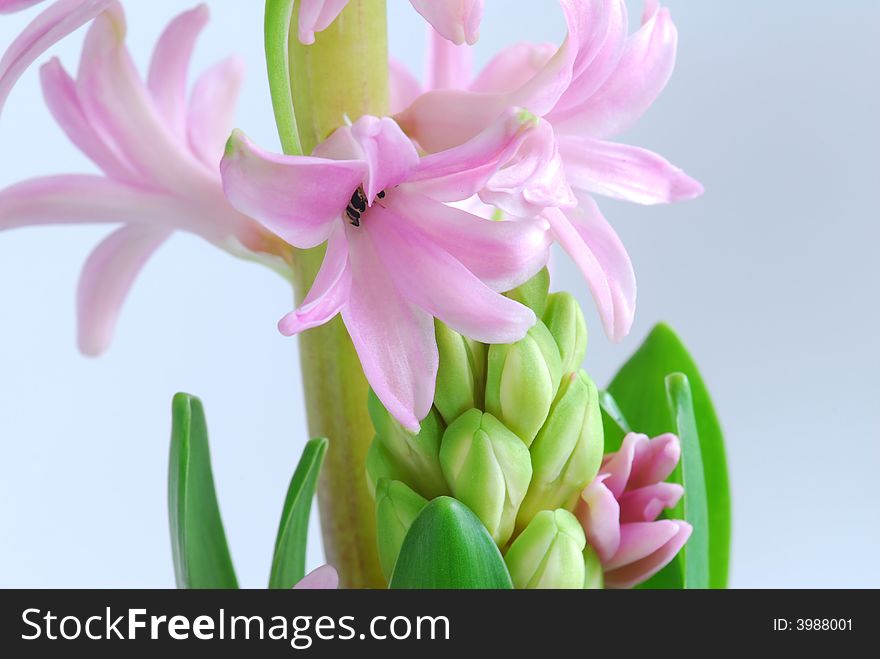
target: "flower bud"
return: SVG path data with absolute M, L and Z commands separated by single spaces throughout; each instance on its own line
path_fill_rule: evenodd
M 546 421 L 530 449 L 534 474 L 528 492 L 521 506 L 516 528 L 524 528 L 534 516 L 543 510 L 553 510 L 557 508 L 573 508 L 581 491 L 591 482 L 598 472 L 603 456 L 603 430 L 597 388 L 583 370 L 565 377 Z
M 520 439 L 490 414 L 473 408 L 458 418 L 445 432 L 440 449 L 440 460 L 444 475 L 454 497 L 469 507 L 481 520 L 499 546 L 504 546 L 512 534 L 519 506 L 526 493 L 532 472 L 529 450 Z
M 550 277 L 548 269 L 545 267 L 539 273 L 517 288 L 510 291 L 505 294 L 508 298 L 512 299 L 532 309 L 537 317 L 540 318 L 544 315 L 547 301 L 550 283 Z
M 584 589 L 604 589 L 604 574 L 602 565 L 598 554 L 592 546 L 588 545 L 584 551 L 585 575 Z
M 449 490 L 442 473 L 439 460 L 439 448 L 445 426 L 436 410 L 432 409 L 426 418 L 422 421 L 419 433 L 415 435 L 409 432 L 390 415 L 372 391 L 370 391 L 368 407 L 377 434 L 373 444 L 377 443 L 385 450 L 373 449 L 369 455 L 368 472 L 380 476 L 384 473 L 388 476 L 402 481 L 429 499 L 448 494 Z
M 498 344 L 489 346 L 486 395 L 486 410 L 517 434 L 527 446 L 531 444 L 546 418 L 558 389 L 562 374 L 559 350 L 550 332 L 539 320 L 523 339 L 513 344 Z
M 376 489 L 376 508 L 378 551 L 381 568 L 386 579 L 390 580 L 398 556 L 405 537 L 411 525 L 428 501 L 401 482 L 382 478 L 378 483 Z
M 482 407 L 485 384 L 485 346 L 470 340 L 455 332 L 437 320 L 435 333 L 439 354 L 439 367 L 437 377 L 434 404 L 446 423 L 451 423 L 469 409 Z
M 570 512 L 561 509 L 553 511 L 543 511 L 536 516 L 508 549 L 505 558 L 515 589 L 583 589 L 585 582 L 585 562 L 583 553 L 586 545 L 586 538 L 579 522 Z
M 587 344 L 587 332 L 586 323 L 580 307 L 575 298 L 567 292 L 559 292 L 551 295 L 547 298 L 547 305 L 543 316 L 543 320 L 556 342 L 561 356 L 563 373 L 573 372 L 580 369 L 585 356 Z

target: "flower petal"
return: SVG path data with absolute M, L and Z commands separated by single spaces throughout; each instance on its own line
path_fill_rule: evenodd
M 161 115 L 179 137 L 186 136 L 186 94 L 189 63 L 198 37 L 210 18 L 210 12 L 207 6 L 202 4 L 177 16 L 166 28 L 160 37 L 154 50 L 147 79 L 147 86 Z
M 411 4 L 425 19 L 429 21 L 435 30 L 446 39 L 457 45 L 476 43 L 479 37 L 479 29 L 483 11 L 483 0 L 410 0 Z
M 35 18 L 12 43 L 0 59 L 0 112 L 13 86 L 30 65 L 50 47 L 91 20 L 103 11 L 108 10 L 121 13 L 121 8 L 116 0 L 59 0 Z M 13 11 L 25 7 L 19 2 L 14 2 L 7 11 Z
M 684 490 L 680 484 L 674 483 L 660 482 L 648 486 L 626 491 L 620 498 L 620 523 L 641 522 L 654 522 L 663 510 L 673 508 L 682 497 Z
M 650 555 L 659 549 L 676 536 L 679 530 L 678 523 L 671 520 L 661 520 L 653 522 L 640 522 L 621 525 L 621 537 L 620 546 L 612 559 L 602 565 L 607 572 L 638 561 Z
M 624 438 L 620 448 L 617 452 L 605 455 L 599 474 L 607 476 L 603 482 L 618 500 L 625 493 L 631 474 L 634 457 L 638 446 L 648 441 L 647 436 L 637 433 L 628 433 Z
M 293 157 L 270 154 L 253 144 L 239 131 L 235 131 L 230 139 L 221 167 L 224 188 L 229 201 L 237 210 L 255 219 L 292 245 L 305 249 L 317 246 L 328 238 L 334 221 L 341 217 L 353 193 L 365 176 L 365 165 L 358 161 L 338 161 L 305 156 Z
M 187 123 L 188 141 L 193 152 L 204 164 L 217 171 L 224 152 L 225 145 L 233 129 L 236 103 L 244 76 L 244 61 L 238 57 L 229 57 L 205 71 L 196 82 L 191 95 L 188 110 Z
M 578 112 L 565 120 L 555 122 L 557 131 L 602 139 L 618 134 L 633 124 L 651 105 L 666 85 L 673 71 L 677 46 L 677 32 L 667 8 L 657 10 L 649 20 L 629 40 L 626 48 L 616 68 L 603 85 L 579 108 Z
M 677 435 L 667 433 L 639 444 L 635 450 L 632 469 L 628 487 L 632 489 L 647 486 L 665 480 L 672 472 L 678 463 L 681 456 L 681 446 Z
M 403 63 L 393 58 L 389 58 L 390 107 L 392 115 L 401 112 L 407 108 L 423 91 L 421 83 L 407 68 Z
M 596 477 L 583 491 L 577 503 L 576 514 L 584 529 L 588 544 L 594 548 L 603 564 L 611 560 L 620 546 L 620 509 L 617 499 L 604 483 L 608 476 L 603 474 Z
M 365 115 L 356 121 L 350 128 L 338 129 L 341 131 L 350 130 L 352 136 L 363 151 L 367 166 L 367 174 L 364 187 L 368 205 L 372 205 L 375 198 L 380 192 L 397 185 L 407 179 L 411 171 L 419 162 L 419 155 L 412 143 L 392 118 L 381 118 Z
M 293 586 L 293 589 L 302 589 L 306 590 L 315 589 L 338 589 L 339 579 L 337 571 L 331 565 L 324 565 L 314 570 Z
M 324 259 L 311 288 L 300 307 L 283 318 L 279 323 L 279 329 L 282 334 L 290 336 L 323 324 L 329 321 L 339 313 L 348 301 L 351 287 L 351 274 L 348 257 L 348 246 L 343 225 L 337 222 L 332 230 Z
M 567 177 L 572 186 L 596 194 L 647 205 L 693 199 L 703 193 L 703 187 L 695 180 L 657 154 L 641 148 L 593 139 L 565 135 L 558 139 Z
M 342 316 L 358 355 L 367 380 L 387 410 L 408 430 L 417 433 L 420 421 L 428 414 L 432 405 L 439 358 L 435 338 L 434 322 L 431 316 L 404 299 L 397 289 L 383 261 L 378 255 L 370 232 L 346 225 L 346 233 L 349 241 L 352 282 L 349 304 L 342 309 Z
M 439 34 L 435 29 L 429 28 L 428 43 L 428 66 L 426 87 L 430 90 L 443 89 L 465 89 L 471 81 L 473 60 L 473 51 L 468 45 L 456 45 Z
M 392 199 L 386 208 L 376 205 L 365 219 L 365 227 L 373 237 L 374 243 L 400 293 L 408 300 L 466 337 L 485 343 L 511 343 L 522 339 L 536 321 L 534 311 L 492 290 L 448 252 L 442 249 L 430 236 L 415 229 L 401 213 L 405 208 L 396 207 Z
M 645 581 L 658 572 L 674 558 L 687 541 L 693 531 L 691 525 L 682 521 L 668 522 L 676 525 L 677 530 L 674 536 L 655 552 L 640 560 L 612 571 L 606 572 L 605 577 L 605 587 L 610 588 L 629 588 Z M 663 522 L 654 522 L 655 525 Z
M 469 87 L 472 92 L 495 94 L 506 94 L 514 91 L 525 84 L 543 68 L 558 49 L 556 44 L 546 43 L 542 44 L 522 43 L 517 43 L 502 50 L 485 66 Z
M 118 316 L 127 295 L 141 269 L 156 250 L 171 235 L 170 231 L 143 224 L 134 224 L 125 226 L 115 231 L 93 251 L 86 262 L 80 278 L 77 295 L 78 343 L 80 351 L 85 355 L 98 356 L 108 348 L 112 340 Z
M 301 0 L 299 10 L 298 38 L 302 44 L 309 45 L 315 43 L 315 32 L 321 32 L 331 25 L 347 4 L 349 0 Z
M 401 189 L 395 192 L 394 201 L 396 210 L 421 232 L 450 254 L 493 290 L 500 292 L 512 290 L 532 277 L 547 264 L 552 237 L 544 220 L 496 221 L 482 218 L 465 211 L 441 204 Z
M 42 2 L 44 0 L 0 0 L 0 14 L 7 14 L 16 12 Z

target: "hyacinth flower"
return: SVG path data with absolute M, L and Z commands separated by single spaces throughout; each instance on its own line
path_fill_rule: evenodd
M 123 224 L 93 251 L 83 268 L 78 291 L 78 344 L 83 354 L 98 355 L 109 346 L 120 308 L 136 276 L 152 254 L 176 231 L 189 231 L 236 255 L 262 261 L 283 271 L 283 243 L 229 205 L 224 196 L 218 167 L 233 121 L 234 104 L 242 77 L 242 63 L 234 57 L 208 70 L 196 83 L 188 103 L 185 94 L 188 61 L 198 35 L 209 17 L 205 5 L 176 17 L 157 43 L 147 82 L 140 80 L 124 44 L 125 21 L 119 4 L 95 18 L 87 36 L 77 79 L 73 79 L 56 59 L 42 67 L 43 90 L 49 108 L 72 142 L 103 170 L 103 175 L 63 175 L 27 180 L 0 191 L 0 231 L 33 225 L 102 223 Z
M 8 48 L 0 60 L 0 113 L 13 86 L 25 71 L 50 47 L 91 20 L 102 12 L 112 7 L 118 8 L 118 2 L 114 0 L 58 0 L 33 20 Z M 0 0 L 0 14 L 16 12 L 40 3 L 45 0 Z
M 230 140 L 221 168 L 228 199 L 242 212 L 251 215 L 289 244 L 305 250 L 328 242 L 324 262 L 302 306 L 281 320 L 278 328 L 289 336 L 323 324 L 340 314 L 351 337 L 369 383 L 389 412 L 412 433 L 432 408 L 438 364 L 434 317 L 471 339 L 489 343 L 507 343 L 521 339 L 537 320 L 532 310 L 500 294 L 525 282 L 546 264 L 550 240 L 545 221 L 494 222 L 444 204 L 470 198 L 529 135 L 535 124 L 531 115 L 512 109 L 472 140 L 459 147 L 422 158 L 394 121 L 367 116 L 337 130 L 309 156 L 279 156 L 261 150 L 237 131 Z
M 576 511 L 589 543 L 597 553 L 604 572 L 605 586 L 609 588 L 629 588 L 647 580 L 672 560 L 690 537 L 693 528 L 684 521 L 657 518 L 663 511 L 674 507 L 684 493 L 680 484 L 664 482 L 679 463 L 681 452 L 679 440 L 675 435 L 665 434 L 652 439 L 638 433 L 630 433 L 625 438 L 619 451 L 606 456 L 598 476 L 584 489 Z
M 304 576 L 301 580 L 294 585 L 292 589 L 309 590 L 332 589 L 337 589 L 339 584 L 339 577 L 337 571 L 331 565 L 323 565 Z
M 511 104 L 528 108 L 552 126 L 545 149 L 558 152 L 567 182 L 573 190 L 577 204 L 563 205 L 545 212 L 556 238 L 582 271 L 594 297 L 606 332 L 612 340 L 621 340 L 632 327 L 636 297 L 636 282 L 631 262 L 619 237 L 600 211 L 592 194 L 644 204 L 658 204 L 694 198 L 703 192 L 700 184 L 654 152 L 608 140 L 632 125 L 650 106 L 669 81 L 676 57 L 677 33 L 668 11 L 655 1 L 647 2 L 641 28 L 629 37 L 626 7 L 623 0 L 562 0 L 569 36 L 559 49 L 546 45 L 517 44 L 501 52 L 475 77 L 471 77 L 467 49 L 454 47 L 435 38 L 432 48 L 428 91 L 420 95 L 417 83 L 398 66 L 392 66 L 398 121 L 411 137 L 428 151 L 444 149 L 468 139 Z M 480 195 L 486 202 L 502 206 L 509 181 L 503 178 Z M 517 208 L 504 208 L 515 215 Z
M 474 44 L 478 40 L 480 23 L 483 10 L 483 0 L 409 0 L 412 5 L 433 27 L 445 39 L 455 44 Z M 315 33 L 325 30 L 339 15 L 348 4 L 349 0 L 301 0 L 299 10 L 298 36 L 302 44 L 312 44 L 315 40 Z

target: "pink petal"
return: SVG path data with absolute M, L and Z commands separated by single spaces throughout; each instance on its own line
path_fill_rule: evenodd
M 620 509 L 617 499 L 604 483 L 608 476 L 603 474 L 596 477 L 585 489 L 577 503 L 576 514 L 584 529 L 588 543 L 595 549 L 603 564 L 610 561 L 620 546 Z
M 394 200 L 395 208 L 410 223 L 456 259 L 494 291 L 503 292 L 517 287 L 535 275 L 548 262 L 551 237 L 544 220 L 498 221 L 482 218 L 461 210 L 401 190 L 395 192 Z
M 655 552 L 640 560 L 612 571 L 606 572 L 605 577 L 605 586 L 609 588 L 630 588 L 645 581 L 665 567 L 678 553 L 687 541 L 693 531 L 690 524 L 680 521 L 669 522 L 677 526 L 677 531 L 674 536 Z
M 56 121 L 75 145 L 110 177 L 133 183 L 139 183 L 140 179 L 123 157 L 94 130 L 84 112 L 77 91 L 75 82 L 64 69 L 57 57 L 41 67 L 41 81 L 45 100 L 49 109 Z
M 127 225 L 115 231 L 96 248 L 89 257 L 82 271 L 77 294 L 78 344 L 82 353 L 91 356 L 98 356 L 108 348 L 112 340 L 118 316 L 127 295 L 141 269 L 159 246 L 169 237 L 170 231 L 146 225 Z
M 678 502 L 683 494 L 683 488 L 680 484 L 674 483 L 659 482 L 651 485 L 626 491 L 620 498 L 620 523 L 655 521 L 663 510 L 673 508 Z
M 647 436 L 636 433 L 628 433 L 624 438 L 620 448 L 617 452 L 605 455 L 599 472 L 606 477 L 603 482 L 618 500 L 625 492 L 631 475 L 634 457 L 638 447 L 648 441 Z
M 421 84 L 417 78 L 411 73 L 403 63 L 390 57 L 389 65 L 390 105 L 391 113 L 394 114 L 404 111 L 423 91 Z
M 223 156 L 225 145 L 232 131 L 234 124 L 236 103 L 244 76 L 244 61 L 237 57 L 230 57 L 205 71 L 196 82 L 190 98 L 187 120 L 188 141 L 195 155 L 207 166 L 219 170 L 219 164 Z
M 620 133 L 638 120 L 662 91 L 671 76 L 675 61 L 677 45 L 677 31 L 666 8 L 658 10 L 630 39 L 617 67 L 608 79 L 572 117 L 555 123 L 557 131 L 604 139 Z
M 210 12 L 207 6 L 203 4 L 191 10 L 178 15 L 166 28 L 160 37 L 154 50 L 148 73 L 147 86 L 162 117 L 179 137 L 186 136 L 186 94 L 189 63 L 198 37 L 210 18 Z
M 620 546 L 614 556 L 610 561 L 603 563 L 605 570 L 609 572 L 621 567 L 638 561 L 654 553 L 675 537 L 679 531 L 678 522 L 670 520 L 659 520 L 661 521 L 631 523 L 621 525 L 621 537 Z
M 293 586 L 293 589 L 302 589 L 306 590 L 313 589 L 337 589 L 339 582 L 338 574 L 332 566 L 328 565 L 324 565 L 314 570 Z
M 356 161 L 338 161 L 312 157 L 291 157 L 271 154 L 254 145 L 239 131 L 235 131 L 230 139 L 221 167 L 224 188 L 229 201 L 236 209 L 257 221 L 292 245 L 305 249 L 317 246 L 327 240 L 334 222 L 341 217 L 354 191 L 358 188 L 365 174 L 364 163 Z
M 337 315 L 348 301 L 351 287 L 351 273 L 348 260 L 348 246 L 343 225 L 338 222 L 334 227 L 329 238 L 326 253 L 321 267 L 309 292 L 298 309 L 284 317 L 279 324 L 279 329 L 282 334 L 290 336 L 325 323 Z
M 399 184 L 408 178 L 410 171 L 419 164 L 419 155 L 412 143 L 393 119 L 363 116 L 350 127 L 351 135 L 363 151 L 367 166 L 367 174 L 364 187 L 368 205 L 372 205 L 374 199 L 381 192 Z
M 426 86 L 428 90 L 445 89 L 465 89 L 471 81 L 473 53 L 472 49 L 466 45 L 456 45 L 439 34 L 436 30 L 429 28 L 429 40 L 427 81 Z
M 4 14 L 13 13 L 37 4 L 44 0 L 0 0 L 0 14 Z
M 592 193 L 643 204 L 666 203 L 694 198 L 702 194 L 703 188 L 698 182 L 657 154 L 641 148 L 575 136 L 561 136 L 559 143 L 567 177 L 572 186 Z
M 525 84 L 546 66 L 548 62 L 558 48 L 555 44 L 543 44 L 517 43 L 502 50 L 485 66 L 469 88 L 472 92 L 495 94 L 504 94 L 511 93 Z
M 366 229 L 371 233 L 378 252 L 389 271 L 398 291 L 408 300 L 461 334 L 483 343 L 511 343 L 522 339 L 537 320 L 531 309 L 492 290 L 449 253 L 435 243 L 430 236 L 415 229 L 401 213 L 407 208 L 397 208 L 391 198 L 387 209 L 376 205 L 366 219 Z
M 636 298 L 636 284 L 631 262 L 625 248 L 617 235 L 605 219 L 592 199 L 585 195 L 578 195 L 580 205 L 576 208 L 567 210 L 564 215 L 557 209 L 548 210 L 546 215 L 560 244 L 574 261 L 584 276 L 595 300 L 606 333 L 612 341 L 620 341 L 629 333 L 633 322 Z
M 665 480 L 672 473 L 679 461 L 681 454 L 680 442 L 677 436 L 667 433 L 640 444 L 636 447 L 633 462 L 632 471 L 629 482 L 629 489 L 642 487 Z
M 483 0 L 410 0 L 411 4 L 425 19 L 429 21 L 435 30 L 446 39 L 458 45 L 466 43 L 473 45 L 479 39 L 479 29 L 483 11 Z
M 370 231 L 362 227 L 345 226 L 349 243 L 352 283 L 349 303 L 342 311 L 342 317 L 351 337 L 368 381 L 384 406 L 404 427 L 413 432 L 418 431 L 420 421 L 428 414 L 432 405 L 439 358 L 434 333 L 434 322 L 431 316 L 404 299 L 396 287 L 383 260 L 379 257 Z M 378 208 L 368 211 L 372 215 Z
M 0 112 L 13 86 L 30 65 L 50 47 L 91 20 L 105 10 L 121 13 L 121 8 L 116 0 L 58 0 L 34 19 L 10 45 L 0 60 Z M 13 0 L 5 11 L 10 12 L 36 3 L 32 1 Z
M 331 25 L 347 4 L 349 0 L 300 0 L 298 36 L 301 43 L 308 45 L 315 43 L 315 32 L 321 32 Z

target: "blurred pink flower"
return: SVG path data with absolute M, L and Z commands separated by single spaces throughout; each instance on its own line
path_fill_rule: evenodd
M 125 22 L 121 7 L 116 4 L 96 18 L 87 35 L 77 79 L 70 77 L 57 59 L 42 68 L 43 91 L 50 110 L 70 139 L 103 171 L 104 175 L 67 175 L 30 179 L 0 191 L 0 230 L 47 224 L 119 223 L 123 224 L 95 249 L 84 266 L 78 289 L 78 341 L 81 352 L 95 356 L 109 347 L 120 308 L 137 275 L 151 255 L 176 230 L 192 232 L 238 256 L 262 259 L 271 266 L 285 269 L 278 255 L 282 244 L 252 220 L 235 210 L 224 198 L 219 169 L 223 148 L 232 128 L 235 103 L 244 68 L 237 58 L 225 60 L 207 71 L 196 83 L 188 102 L 186 98 L 187 67 L 197 36 L 208 20 L 208 9 L 203 5 L 178 17 L 169 25 L 156 46 L 146 84 L 139 77 L 124 44 Z
M 473 79 L 470 74 L 469 51 L 434 38 L 430 52 L 429 92 L 420 95 L 420 84 L 399 65 L 392 63 L 392 97 L 401 127 L 427 151 L 445 149 L 471 138 L 510 105 L 522 106 L 546 120 L 555 139 L 553 158 L 559 158 L 566 182 L 574 189 L 574 202 L 545 212 L 556 237 L 582 271 L 595 299 L 608 337 L 619 341 L 631 330 L 636 300 L 636 284 L 632 264 L 622 243 L 591 197 L 592 193 L 643 204 L 656 204 L 694 198 L 702 193 L 702 186 L 656 153 L 606 140 L 631 126 L 648 108 L 666 85 L 674 66 L 678 36 L 668 11 L 653 0 L 647 2 L 641 28 L 629 37 L 624 0 L 561 0 L 568 27 L 568 36 L 563 46 L 518 44 L 501 52 Z M 486 197 L 492 186 L 480 196 L 489 203 L 504 204 L 511 192 L 500 185 L 493 200 Z M 540 146 L 549 152 L 552 140 L 544 139 Z M 557 179 L 549 190 L 565 190 Z M 504 208 L 514 214 L 523 208 Z
M 628 588 L 647 580 L 672 560 L 690 537 L 693 528 L 683 520 L 656 520 L 661 512 L 676 505 L 683 494 L 683 488 L 679 484 L 664 482 L 676 467 L 681 453 L 679 440 L 675 435 L 667 434 L 651 439 L 644 435 L 629 433 L 618 452 L 606 455 L 598 476 L 584 489 L 575 511 L 584 528 L 588 542 L 597 552 L 605 573 L 605 586 L 612 588 Z
M 338 589 L 339 579 L 336 569 L 329 565 L 323 565 L 306 575 L 298 583 L 293 586 L 293 589 L 313 590 L 320 589 Z
M 114 8 L 117 12 L 121 10 L 116 0 L 58 0 L 34 19 L 12 43 L 0 59 L 0 113 L 13 86 L 29 66 L 50 47 L 107 9 Z M 0 14 L 18 11 L 39 3 L 44 0 L 0 0 Z
M 469 199 L 534 130 L 534 117 L 511 109 L 473 139 L 459 147 L 422 158 L 392 118 L 365 117 L 336 131 L 309 156 L 283 156 L 263 152 L 238 132 L 231 139 L 221 168 L 228 199 L 239 209 L 294 246 L 307 249 L 328 242 L 326 256 L 312 288 L 301 307 L 280 321 L 280 330 L 288 336 L 325 323 L 341 313 L 368 380 L 385 407 L 407 428 L 415 431 L 432 406 L 438 361 L 433 316 L 464 335 L 485 343 L 508 343 L 521 339 L 536 320 L 531 310 L 499 294 L 523 283 L 541 269 L 547 261 L 550 239 L 545 220 L 508 222 L 487 220 L 444 204 Z
M 444 38 L 456 44 L 474 44 L 478 40 L 483 8 L 483 0 L 410 0 L 412 5 L 434 28 Z M 303 44 L 312 44 L 315 40 L 315 33 L 322 31 L 329 27 L 347 5 L 350 0 L 300 0 L 298 37 Z

